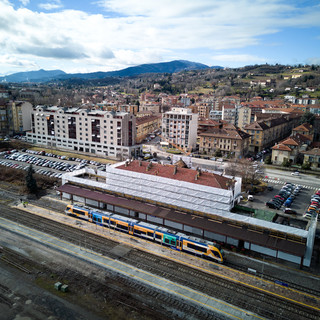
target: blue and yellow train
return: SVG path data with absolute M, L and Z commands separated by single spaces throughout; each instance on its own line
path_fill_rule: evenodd
M 212 242 L 185 235 L 185 234 L 166 229 L 167 228 L 140 221 L 109 212 L 96 210 L 92 208 L 85 207 L 77 205 L 68 205 L 65 210 L 66 214 L 73 216 L 110 228 L 127 233 L 131 235 L 139 237 L 156 242 L 163 245 L 169 246 L 177 250 L 197 255 L 216 262 L 223 263 L 224 259 L 224 253 L 220 246 Z

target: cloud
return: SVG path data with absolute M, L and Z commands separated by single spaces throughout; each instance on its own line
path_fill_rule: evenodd
M 18 53 L 34 55 L 41 57 L 51 58 L 62 59 L 79 59 L 88 57 L 81 49 L 80 47 L 72 47 L 68 46 L 60 47 L 52 47 L 30 46 L 22 46 L 24 47 L 19 47 L 17 50 Z
M 232 62 L 246 62 L 265 63 L 268 59 L 255 56 L 247 54 L 219 54 L 221 55 L 216 55 L 212 56 L 213 61 Z
M 63 6 L 60 0 L 53 0 L 55 1 L 44 3 L 42 3 L 38 4 L 38 7 L 42 9 L 50 11 L 50 10 L 62 8 Z
M 31 0 L 19 0 L 24 6 L 28 5 L 30 1 Z
M 75 60 L 80 69 L 86 66 L 102 66 L 105 71 L 148 62 L 168 61 L 168 57 L 178 57 L 177 51 L 182 52 L 184 57 L 192 56 L 197 61 L 196 51 L 207 52 L 206 56 L 212 56 L 216 51 L 226 53 L 226 55 L 214 55 L 227 62 L 234 58 L 241 62 L 259 61 L 266 62 L 264 58 L 247 55 L 230 55 L 231 50 L 260 45 L 265 35 L 273 35 L 287 28 L 293 27 L 320 27 L 320 6 L 298 7 L 299 1 L 269 0 L 230 0 L 226 1 L 210 0 L 160 0 L 156 1 L 144 0 L 135 1 L 129 0 L 105 0 L 96 2 L 100 7 L 102 14 L 91 14 L 78 10 L 61 10 L 62 4 L 60 0 L 43 2 L 38 5 L 44 10 L 56 10 L 52 12 L 38 12 L 22 8 L 17 9 L 7 0 L 0 0 L 0 54 L 20 55 L 23 60 L 31 57 L 50 58 L 52 63 Z M 22 0 L 25 4 L 29 0 Z
M 11 68 L 18 68 L 29 69 L 39 68 L 38 64 L 32 61 L 24 59 L 20 59 L 20 58 L 14 56 L 4 55 L 5 56 L 0 56 L 0 67 L 3 66 L 8 66 Z
M 308 58 L 306 61 L 307 64 L 312 65 L 312 64 L 315 65 L 320 65 L 320 57 L 310 57 L 312 58 Z

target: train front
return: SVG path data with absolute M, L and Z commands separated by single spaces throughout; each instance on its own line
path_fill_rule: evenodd
M 215 244 L 213 245 L 209 245 L 210 251 L 210 256 L 211 258 L 219 263 L 223 263 L 225 260 L 225 254 L 223 250 L 219 244 Z

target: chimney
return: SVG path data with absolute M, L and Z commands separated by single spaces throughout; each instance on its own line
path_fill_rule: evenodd
M 139 166 L 142 166 L 142 162 L 143 161 L 139 160 Z
M 125 167 L 129 166 L 128 165 L 128 161 L 125 161 Z
M 195 181 L 199 180 L 198 179 L 198 172 L 195 176 Z

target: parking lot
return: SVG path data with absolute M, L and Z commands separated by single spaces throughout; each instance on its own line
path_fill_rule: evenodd
M 311 198 L 314 194 L 316 190 L 310 189 L 302 188 L 295 197 L 292 202 L 290 209 L 294 210 L 297 214 L 288 214 L 284 213 L 285 205 L 284 206 L 285 200 L 279 209 L 274 209 L 267 206 L 266 207 L 266 203 L 278 195 L 281 189 L 284 185 L 284 183 L 278 184 L 274 184 L 270 183 L 267 185 L 273 188 L 273 190 L 266 190 L 253 196 L 253 201 L 242 201 L 240 205 L 252 208 L 257 209 L 268 211 L 276 214 L 274 223 L 275 222 L 288 225 L 299 228 L 305 229 L 310 219 L 303 217 L 309 206 Z M 294 185 L 295 188 L 298 185 Z
M 15 150 L 10 151 L 5 151 L 0 153 L 0 165 L 17 169 L 24 170 L 28 170 L 29 166 L 32 165 L 35 172 L 42 175 L 55 178 L 61 178 L 63 172 L 71 172 L 85 167 L 86 166 L 91 166 L 103 170 L 106 165 L 93 160 L 89 160 L 72 157 L 68 157 L 42 151 L 26 150 L 21 151 Z

